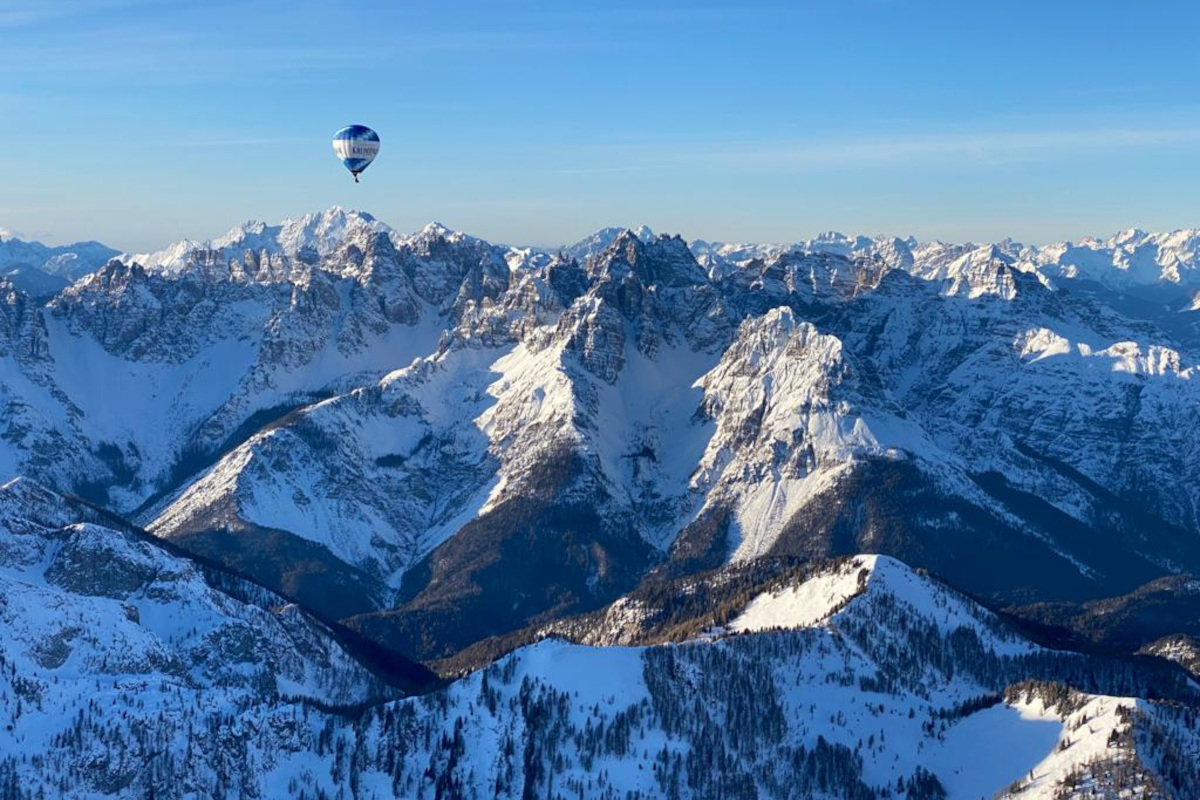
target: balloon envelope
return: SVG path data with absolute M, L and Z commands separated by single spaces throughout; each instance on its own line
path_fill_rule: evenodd
M 380 140 L 378 134 L 370 128 L 360 125 L 352 125 L 339 130 L 335 135 L 332 143 L 334 152 L 348 170 L 356 177 L 369 166 L 380 150 Z

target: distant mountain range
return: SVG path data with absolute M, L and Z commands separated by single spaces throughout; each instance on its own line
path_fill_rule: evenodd
M 1042 246 L 1023 245 L 1008 238 L 998 243 L 969 243 L 921 242 L 914 238 L 847 236 L 836 231 L 786 244 L 742 244 L 693 240 L 688 244 L 697 260 L 711 271 L 743 266 L 754 259 L 769 259 L 790 252 L 827 253 L 853 258 L 872 257 L 916 272 L 925 278 L 954 278 L 971 262 L 997 258 L 1047 280 L 1091 282 L 1122 289 L 1179 289 L 1195 303 L 1200 285 L 1200 228 L 1152 234 L 1133 227 L 1105 239 L 1091 238 Z M 335 248 L 345 237 L 347 226 L 362 223 L 389 234 L 398 242 L 408 238 L 366 213 L 336 208 L 273 225 L 251 221 L 235 227 L 221 236 L 205 240 L 183 240 L 155 253 L 126 254 L 94 241 L 51 247 L 35 241 L 24 241 L 0 227 L 0 269 L 28 266 L 72 282 L 92 272 L 114 258 L 151 269 L 178 269 L 195 253 L 218 251 L 237 257 L 245 250 L 294 257 L 307 253 L 322 256 Z M 539 260 L 559 253 L 581 262 L 604 251 L 626 228 L 606 227 L 577 243 L 557 249 L 509 247 L 514 257 Z M 652 242 L 658 237 L 644 224 L 630 231 L 643 242 Z M 425 231 L 454 232 L 434 222 Z
M 130 536 L 158 572 L 196 567 L 213 590 L 252 585 L 258 607 L 296 603 L 310 651 L 341 652 L 367 672 L 319 678 L 343 688 L 327 702 L 281 689 L 227 702 L 244 711 L 244 735 L 188 764 L 198 792 L 237 778 L 248 795 L 295 783 L 285 796 L 378 796 L 790 797 L 779 764 L 808 781 L 800 797 L 1070 797 L 1076 786 L 1168 793 L 1195 779 L 1194 692 L 1200 560 L 1200 232 L 1141 233 L 1053 246 L 949 244 L 828 234 L 792 245 L 721 244 L 611 227 L 561 251 L 493 244 L 436 224 L 406 235 L 364 213 L 335 209 L 274 225 L 247 223 L 214 240 L 181 242 L 155 254 L 115 255 L 66 287 L 36 290 L 0 276 L 0 473 L 24 526 L 53 545 L 25 538 L 2 565 L 20 585 L 122 601 L 153 582 L 98 593 L 59 583 L 46 565 L 78 528 L 109 543 Z M 190 659 L 225 664 L 165 628 L 154 628 L 153 682 L 183 680 Z M 13 604 L 4 652 L 32 653 L 57 634 L 23 601 Z M 121 777 L 91 775 L 73 734 L 49 747 L 83 793 L 119 794 Z M 1013 759 L 991 772 L 962 773 L 962 755 L 980 740 L 1012 740 Z M 0 761 L 0 774 L 40 780 L 55 773 Z M 130 766 L 128 786 L 169 788 Z M 66 695 L 54 714 L 77 714 L 82 695 Z M 174 742 L 181 729 L 154 725 L 150 739 Z M 105 674 L 97 655 L 72 680 Z M 445 688 L 415 661 L 446 678 L 481 669 Z M 262 764 L 242 777 L 221 758 Z M 50 524 L 26 507 L 63 507 Z M 342 706 L 372 707 L 349 722 Z M 6 240 L 0 254 L 31 246 Z
M 0 270 L 5 273 L 18 266 L 31 267 L 47 274 L 61 278 L 69 282 L 76 280 L 97 269 L 120 253 L 98 242 L 90 241 L 52 247 L 35 241 L 24 241 L 0 228 Z

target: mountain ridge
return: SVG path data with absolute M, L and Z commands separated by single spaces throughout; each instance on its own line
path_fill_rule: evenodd
M 348 698 L 275 693 L 236 681 L 197 692 L 169 670 L 151 682 L 141 676 L 127 646 L 124 661 L 79 659 L 86 638 L 75 632 L 52 648 L 28 634 L 37 611 L 18 605 L 0 632 L 5 659 L 41 658 L 36 678 L 0 669 L 0 698 L 8 721 L 0 736 L 38 752 L 38 760 L 0 759 L 0 784 L 21 800 L 49 787 L 65 798 L 146 794 L 175 798 L 206 792 L 217 796 L 310 797 L 325 792 L 374 792 L 392 796 L 516 797 L 561 792 L 591 797 L 790 797 L 795 789 L 858 800 L 992 796 L 1051 799 L 1080 788 L 1150 797 L 1186 798 L 1200 744 L 1188 717 L 1200 702 L 1194 686 L 1167 660 L 1135 664 L 1044 650 L 956 591 L 890 558 L 869 555 L 792 567 L 742 565 L 639 596 L 538 640 L 423 696 L 344 705 Z M 99 590 L 95 578 L 66 580 L 55 555 L 46 574 L 63 602 L 101 607 L 129 596 L 132 572 L 109 569 Z M 0 515 L 7 512 L 5 536 L 43 547 L 58 535 L 18 520 L 7 487 L 0 489 Z M 169 598 L 159 593 L 124 612 L 125 625 L 160 626 L 147 610 Z M 301 667 L 313 670 L 321 650 L 300 650 Z M 985 745 L 997 754 L 983 768 L 973 754 Z M 165 585 L 176 578 L 161 571 L 152 579 Z
M 878 548 L 1000 603 L 1077 601 L 1119 595 L 1175 571 L 1200 571 L 1198 496 L 1180 477 L 1200 465 L 1200 453 L 1177 433 L 1197 428 L 1193 375 L 1200 356 L 1196 319 L 1056 274 L 1013 242 L 966 247 L 823 234 L 806 246 L 747 253 L 639 231 L 608 230 L 588 257 L 495 245 L 436 224 L 403 236 L 367 214 L 335 209 L 278 225 L 250 224 L 205 247 L 175 248 L 151 267 L 115 260 L 41 306 L 15 291 L 0 324 L 7 430 L 0 467 L 88 497 L 200 552 L 253 570 L 276 591 L 317 603 L 322 595 L 347 598 L 322 612 L 336 619 L 386 614 L 385 630 L 422 658 L 443 658 L 479 639 L 609 602 L 654 569 L 687 570 L 767 555 L 828 556 Z M 519 589 L 499 581 L 538 525 L 556 534 L 536 540 L 556 578 L 544 587 L 530 574 Z M 1120 248 L 1189 248 L 1192 237 L 1130 233 L 1105 240 Z M 470 601 L 492 607 L 496 595 L 522 611 L 452 626 Z M 414 619 L 456 638 L 420 645 L 392 621 Z M 987 559 L 1013 568 L 983 570 Z
M 1116 288 L 1134 289 L 1169 283 L 1195 290 L 1200 288 L 1197 255 L 1200 251 L 1200 229 L 1186 228 L 1156 233 L 1130 227 L 1107 236 L 1088 236 L 1041 245 L 1026 245 L 1007 238 L 994 243 L 948 242 L 938 239 L 922 241 L 912 236 L 849 236 L 833 230 L 787 243 L 732 243 L 694 239 L 688 243 L 696 257 L 709 269 L 719 269 L 726 264 L 743 265 L 754 258 L 777 256 L 789 251 L 875 257 L 896 266 L 924 261 L 926 270 L 947 269 L 951 260 L 990 251 L 1012 260 L 1019 269 L 1035 272 L 1047 280 L 1095 280 Z M 114 257 L 150 268 L 179 269 L 194 252 L 229 251 L 234 258 L 247 250 L 294 256 L 309 248 L 321 256 L 352 227 L 363 226 L 392 235 L 399 243 L 432 233 L 481 241 L 434 221 L 413 234 L 402 234 L 368 213 L 336 206 L 273 225 L 252 219 L 220 235 L 201 240 L 184 239 L 158 251 L 137 254 L 117 251 L 93 241 L 51 247 L 35 241 L 24 241 L 0 228 L 0 267 L 26 261 L 50 274 L 76 280 Z M 543 259 L 560 252 L 581 261 L 605 249 L 623 231 L 628 230 L 644 241 L 651 241 L 657 236 L 646 224 L 635 228 L 605 227 L 577 242 L 556 247 L 510 246 L 518 262 L 533 257 Z M 17 252 L 44 254 L 45 258 L 17 258 Z

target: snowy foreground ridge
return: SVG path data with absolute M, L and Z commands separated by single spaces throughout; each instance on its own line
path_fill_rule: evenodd
M 249 223 L 213 240 L 181 242 L 159 253 L 118 256 L 96 243 L 53 249 L 0 234 L 0 798 L 299 798 L 982 798 L 1197 797 L 1200 525 L 1200 232 L 1141 233 L 1049 246 L 951 244 L 831 235 L 786 245 L 732 245 L 609 228 L 559 252 L 495 244 L 435 224 L 408 236 L 365 214 L 337 208 L 276 225 Z
M 37 486 L 18 481 L 0 488 L 3 613 L 0 680 L 0 786 L 13 797 L 645 797 L 987 797 L 1056 798 L 1072 787 L 1128 790 L 1138 797 L 1185 796 L 1166 787 L 1196 778 L 1195 686 L 1179 676 L 1040 649 L 958 593 L 887 557 L 859 556 L 790 577 L 741 603 L 729 625 L 708 625 L 703 636 L 636 647 L 586 646 L 555 638 L 524 647 L 477 672 L 418 697 L 394 699 L 298 610 L 235 586 L 129 534 L 89 523 L 64 523 L 63 501 Z M 1107 693 L 1147 683 L 1170 703 Z M 1052 674 L 1095 685 L 1087 693 L 1039 678 Z

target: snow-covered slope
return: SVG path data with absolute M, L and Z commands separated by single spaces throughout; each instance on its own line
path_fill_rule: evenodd
M 335 633 L 296 606 L 248 581 L 169 551 L 152 537 L 122 526 L 113 517 L 20 478 L 0 486 L 0 716 L 0 779 L 7 797 L 241 797 L 262 778 L 264 764 L 294 759 L 297 749 L 311 747 L 317 732 L 307 728 L 311 714 L 323 723 L 337 719 L 315 709 L 352 709 L 389 700 L 403 693 L 366 668 L 344 643 L 347 634 Z M 428 674 L 414 665 L 403 668 L 394 657 L 387 673 L 390 683 L 416 687 Z M 272 743 L 252 753 L 246 741 L 259 735 Z
M 879 557 L 866 556 L 845 566 L 830 570 L 758 595 L 727 625 L 729 630 L 738 633 L 811 627 L 829 618 L 857 595 L 866 590 L 868 580 L 878 579 Z M 893 565 L 889 560 L 884 560 L 885 569 L 891 569 Z
M 302 409 L 285 423 L 262 431 L 237 447 L 154 517 L 151 529 L 172 535 L 207 524 L 211 517 L 219 514 L 226 525 L 248 524 L 281 528 L 324 547 L 341 560 L 364 569 L 386 584 L 396 584 L 405 569 L 467 521 L 485 502 L 495 480 L 485 434 L 478 429 L 457 424 L 483 412 L 495 400 L 486 393 L 488 369 L 497 353 L 467 348 L 424 359 L 384 377 L 380 382 Z
M 36 698 L 26 683 L 6 677 L 12 737 L 37 759 L 0 761 L 0 772 L 32 795 L 41 786 L 64 798 L 119 796 L 254 796 L 266 799 L 320 796 L 502 798 L 549 796 L 597 798 L 821 797 L 869 800 L 889 798 L 1084 797 L 1092 790 L 1117 796 L 1187 800 L 1200 744 L 1193 726 L 1197 694 L 1176 672 L 1042 650 L 957 593 L 891 559 L 864 555 L 826 566 L 750 599 L 737 619 L 788 596 L 760 632 L 712 628 L 703 636 L 630 647 L 596 647 L 552 639 L 530 645 L 427 696 L 377 704 L 355 714 L 330 714 L 302 700 L 252 704 L 221 712 L 219 693 L 197 698 L 180 689 L 144 692 L 133 707 L 127 690 L 90 703 L 65 691 L 68 681 L 50 684 Z M 46 714 L 65 702 L 70 715 Z
M 128 689 L 130 682 L 163 681 L 170 685 L 194 690 L 222 688 L 237 696 L 303 696 L 351 705 L 387 693 L 386 688 L 336 643 L 330 633 L 300 610 L 254 585 L 207 571 L 163 549 L 157 542 L 92 521 L 78 521 L 82 514 L 103 520 L 24 478 L 0 485 L 0 580 L 4 598 L 3 659 L 27 683 L 25 689 L 45 696 L 53 693 L 52 684 L 73 683 L 86 695 L 85 681 L 104 674 L 107 692 L 115 697 Z M 77 697 L 56 699 L 79 702 Z
M 1070 790 L 1127 791 L 1131 797 L 1186 797 L 1197 776 L 1192 759 L 1199 743 L 1189 721 L 1194 718 L 1195 687 L 1170 672 L 1147 670 L 1139 678 L 1110 662 L 1040 648 L 964 596 L 888 557 L 859 556 L 771 581 L 766 591 L 745 592 L 748 571 L 728 571 L 635 595 L 581 626 L 561 628 L 590 641 L 675 639 L 680 631 L 704 631 L 675 645 L 654 644 L 642 650 L 647 686 L 671 687 L 672 700 L 703 720 L 692 731 L 726 730 L 733 741 L 780 725 L 779 744 L 821 740 L 852 755 L 833 795 L 852 797 L 855 778 L 866 784 L 862 797 L 883 796 L 901 786 L 916 797 L 1074 797 Z M 1182 708 L 1125 695 L 1143 679 L 1185 698 Z M 717 776 L 687 771 L 716 758 L 707 748 L 704 760 L 685 760 L 684 774 L 693 787 Z M 771 768 L 764 763 L 752 780 L 758 789 L 770 784 Z M 741 701 L 755 704 L 745 717 L 728 715 Z M 737 771 L 754 771 L 739 754 Z M 689 613 L 699 615 L 684 626 L 681 622 Z M 652 690 L 656 712 L 662 696 Z M 766 759 L 784 760 L 776 749 Z M 678 719 L 676 731 L 691 726 Z

